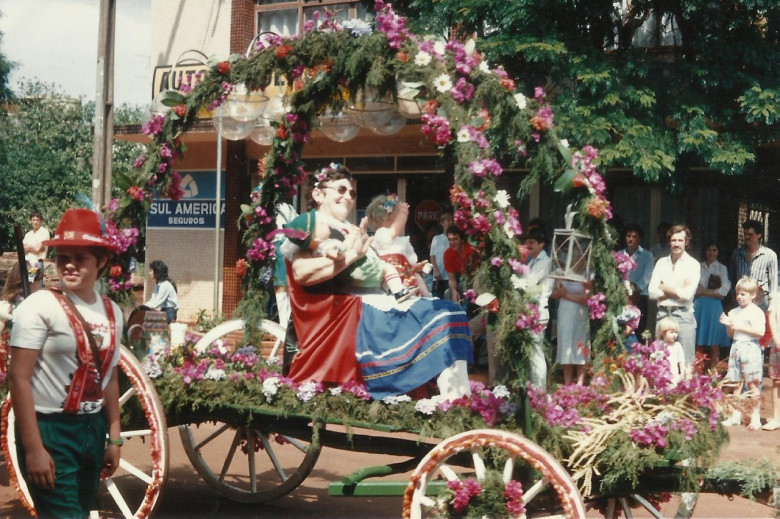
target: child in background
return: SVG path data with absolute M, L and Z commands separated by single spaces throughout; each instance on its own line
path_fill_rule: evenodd
M 760 419 L 760 386 L 763 375 L 763 359 L 758 340 L 765 333 L 766 318 L 764 313 L 754 302 L 758 288 L 758 283 L 754 278 L 744 277 L 737 282 L 735 290 L 736 301 L 739 306 L 731 310 L 728 314 L 721 314 L 719 321 L 726 326 L 728 335 L 733 338 L 726 376 L 726 380 L 737 383 L 733 395 L 740 395 L 745 385 L 751 393 L 754 403 L 749 426 L 750 430 L 756 430 L 762 427 Z M 734 410 L 732 416 L 721 423 L 725 426 L 741 425 L 742 421 L 741 411 Z
M 624 339 L 623 344 L 628 354 L 632 354 L 636 343 L 640 342 L 635 333 L 641 319 L 641 312 L 637 304 L 640 293 L 639 286 L 635 283 L 631 282 L 627 295 L 626 303 L 617 319 L 618 326 Z
M 424 297 L 430 296 L 427 287 L 420 273 L 424 271 L 429 272 L 432 268 L 426 259 L 420 263 L 408 237 L 404 235 L 410 207 L 407 203 L 399 201 L 397 194 L 390 195 L 380 195 L 374 198 L 368 206 L 366 212 L 369 228 L 375 231 L 374 240 L 372 246 L 382 260 L 394 266 L 401 277 L 406 287 L 417 287 Z
M 679 324 L 674 318 L 668 317 L 663 317 L 657 324 L 657 339 L 662 340 L 669 355 L 668 356 L 672 378 L 674 384 L 687 377 L 687 369 L 685 363 L 683 348 L 680 342 L 677 341 L 679 333 Z
M 301 248 L 311 250 L 315 256 L 326 257 L 336 261 L 344 257 L 345 251 L 344 245 L 341 240 L 331 237 L 331 229 L 323 218 L 317 216 L 316 210 L 312 209 L 308 212 L 300 215 L 285 225 L 281 233 L 287 236 L 290 242 Z M 351 285 L 361 287 L 375 287 L 386 286 L 398 302 L 402 302 L 417 294 L 417 291 L 404 286 L 401 278 L 393 266 L 383 261 L 374 254 L 370 253 L 354 263 L 337 276 L 342 277 Z
M 768 324 L 771 332 L 772 342 L 770 346 L 769 363 L 769 375 L 773 382 L 772 394 L 773 416 L 767 423 L 763 425 L 762 429 L 770 431 L 780 428 L 780 321 L 780 294 L 776 293 L 772 297 L 768 312 Z

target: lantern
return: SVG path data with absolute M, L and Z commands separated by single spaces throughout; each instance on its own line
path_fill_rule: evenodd
M 593 239 L 591 235 L 572 228 L 573 212 L 568 212 L 566 216 L 566 229 L 555 229 L 552 244 L 552 266 L 550 277 L 572 281 L 587 282 L 591 280 L 590 260 L 591 256 Z

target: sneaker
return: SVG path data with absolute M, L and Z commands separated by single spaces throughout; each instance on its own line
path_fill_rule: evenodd
M 413 297 L 418 296 L 419 291 L 419 287 L 406 287 L 400 291 L 393 295 L 395 296 L 396 302 L 400 303 L 405 301 Z
M 741 413 L 735 412 L 727 419 L 722 421 L 721 424 L 725 427 L 729 427 L 734 426 L 741 425 Z
M 773 431 L 779 428 L 780 428 L 780 421 L 774 419 L 770 419 L 767 423 L 762 426 L 762 429 L 768 431 Z

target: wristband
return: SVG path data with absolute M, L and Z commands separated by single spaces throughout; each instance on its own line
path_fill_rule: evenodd
M 123 446 L 124 442 L 123 438 L 117 438 L 119 439 L 108 438 L 107 442 L 110 446 L 111 445 Z

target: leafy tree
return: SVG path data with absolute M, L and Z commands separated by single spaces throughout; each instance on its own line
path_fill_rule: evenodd
M 15 250 L 13 239 L 13 223 L 19 223 L 26 227 L 29 213 L 32 209 L 40 210 L 50 228 L 55 226 L 66 209 L 84 205 L 83 198 L 91 197 L 92 159 L 93 146 L 92 135 L 92 124 L 94 116 L 94 103 L 68 97 L 58 92 L 54 86 L 30 80 L 22 86 L 14 104 L 8 105 L 6 117 L 0 119 L 0 132 L 3 136 L 4 153 L 0 158 L 0 177 L 3 188 L 0 192 L 0 235 L 0 250 Z M 114 171 L 129 171 L 138 152 L 138 144 L 117 142 L 114 147 Z M 137 122 L 141 115 L 137 108 L 120 107 L 115 118 L 119 122 Z
M 491 65 L 501 65 L 530 92 L 539 84 L 554 94 L 558 134 L 569 136 L 578 146 L 588 143 L 600 148 L 602 161 L 606 167 L 632 167 L 636 175 L 646 180 L 681 185 L 690 166 L 706 166 L 726 174 L 743 174 L 755 161 L 757 147 L 780 138 L 780 4 L 775 0 L 632 0 L 624 3 L 608 0 L 408 0 L 403 7 L 417 32 L 439 34 L 454 31 L 463 38 L 475 34 Z
M 4 105 L 6 104 L 14 99 L 13 93 L 8 84 L 9 76 L 15 65 L 15 63 L 8 60 L 6 56 L 0 51 L 0 105 Z M 0 44 L 2 41 L 3 33 L 0 31 Z M 0 17 L 3 15 L 0 12 Z

